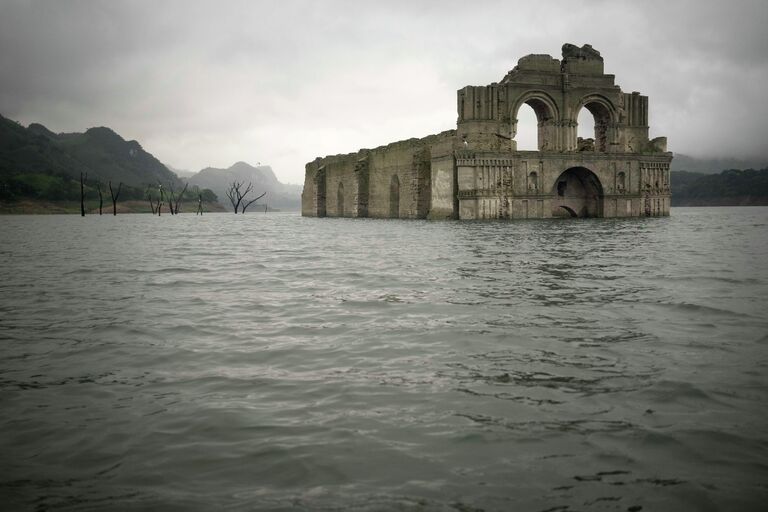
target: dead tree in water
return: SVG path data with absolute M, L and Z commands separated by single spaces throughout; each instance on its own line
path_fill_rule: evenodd
M 244 214 L 248 206 L 265 195 L 265 192 L 253 200 L 247 200 L 246 198 L 247 194 L 251 192 L 254 187 L 250 181 L 244 191 L 242 190 L 244 183 L 236 181 L 233 181 L 226 193 L 232 205 L 235 214 L 237 214 L 239 209 Z
M 242 214 L 245 214 L 246 210 L 246 208 L 259 199 L 265 196 L 267 192 L 264 192 L 259 196 L 252 200 L 248 201 L 247 202 L 243 201 L 242 206 Z
M 151 209 L 153 215 L 155 215 L 156 211 L 154 202 L 152 196 L 151 191 L 148 190 L 147 193 L 148 199 Z
M 202 194 L 198 194 L 198 209 L 196 213 L 196 215 L 198 214 L 202 216 L 203 215 L 203 211 L 202 202 L 203 204 L 202 198 Z
M 163 191 L 162 184 L 159 184 L 158 189 L 159 193 L 159 197 L 156 206 L 157 215 L 161 217 L 161 211 L 163 203 L 164 196 Z
M 80 176 L 80 180 L 81 202 L 81 216 L 85 217 L 84 196 L 84 181 L 87 180 L 87 173 L 83 174 L 81 171 Z
M 161 214 L 161 209 L 163 196 L 162 185 L 159 185 L 159 197 L 155 203 L 153 198 L 151 189 L 147 189 L 147 194 L 151 209 L 153 215 L 157 214 L 159 217 Z
M 178 215 L 180 206 L 184 194 L 188 186 L 188 182 L 184 187 L 181 192 L 178 196 L 175 195 L 172 184 L 169 184 L 170 195 L 169 202 L 169 209 L 172 215 Z
M 116 193 L 113 192 L 113 189 L 111 183 L 111 179 L 108 184 L 112 200 L 113 206 L 113 215 L 116 216 L 116 204 L 121 190 L 122 184 L 122 182 L 120 182 Z
M 169 192 L 168 193 L 169 200 L 168 198 L 169 210 L 169 211 L 171 215 L 174 215 L 174 205 L 175 195 L 172 183 L 169 183 L 168 188 Z
M 250 182 L 244 191 L 241 190 L 244 184 L 237 181 L 233 181 L 230 186 L 226 193 L 233 207 L 234 213 L 237 214 L 239 210 L 241 202 L 246 195 L 250 192 L 252 188 L 252 184 Z
M 102 215 L 103 199 L 102 191 L 101 186 L 100 180 L 97 180 L 97 187 L 99 195 L 99 215 Z

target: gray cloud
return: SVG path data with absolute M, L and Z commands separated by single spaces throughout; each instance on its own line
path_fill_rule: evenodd
M 135 138 L 165 163 L 194 170 L 209 165 L 224 167 L 238 160 L 271 163 L 282 181 L 303 182 L 303 164 L 317 156 L 352 151 L 455 127 L 455 91 L 461 87 L 498 81 L 526 53 L 549 53 L 557 57 L 563 42 L 590 43 L 604 55 L 606 70 L 625 91 L 638 90 L 650 96 L 652 136 L 668 135 L 671 150 L 702 156 L 765 157 L 768 132 L 768 105 L 762 94 L 768 79 L 768 5 L 763 1 L 745 1 L 726 6 L 718 2 L 661 2 L 557 1 L 524 5 L 510 1 L 462 2 L 395 2 L 295 1 L 278 2 L 64 1 L 2 1 L 0 10 L 0 113 L 25 123 L 40 122 L 57 131 L 79 130 L 98 125 L 110 126 L 127 138 Z

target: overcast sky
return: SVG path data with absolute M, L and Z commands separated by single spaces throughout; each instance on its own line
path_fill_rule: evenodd
M 239 160 L 271 165 L 282 182 L 303 183 L 304 164 L 318 156 L 341 153 L 456 128 L 456 90 L 466 85 L 484 85 L 499 80 L 528 53 L 548 53 L 559 59 L 562 43 L 591 44 L 603 55 L 605 66 L 625 92 L 639 91 L 650 96 L 651 137 L 667 135 L 670 150 L 702 157 L 765 157 L 768 153 L 768 1 L 527 1 L 324 1 L 320 0 L 218 1 L 24 1 L 0 0 L 0 114 L 24 123 L 40 122 L 54 131 L 82 131 L 93 126 L 109 126 L 127 139 L 135 139 L 167 165 L 195 171 L 207 166 L 226 167 Z

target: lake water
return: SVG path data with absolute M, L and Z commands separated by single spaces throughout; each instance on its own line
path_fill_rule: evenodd
M 446 222 L 300 218 L 297 214 L 122 215 L 114 216 L 0 216 L 0 508 L 11 510 L 188 510 L 614 511 L 767 510 L 768 496 L 768 208 L 674 208 L 670 218 L 494 222 Z

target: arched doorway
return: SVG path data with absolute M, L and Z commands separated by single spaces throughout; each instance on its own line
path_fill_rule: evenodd
M 339 183 L 337 195 L 337 216 L 342 217 L 344 216 L 344 190 L 343 183 Z
M 400 204 L 400 185 L 398 176 L 396 174 L 392 176 L 390 187 L 390 211 L 389 218 L 399 218 Z
M 552 203 L 552 217 L 603 217 L 603 188 L 598 177 L 589 169 L 582 167 L 574 167 L 566 170 L 555 181 L 552 191 L 553 198 Z

